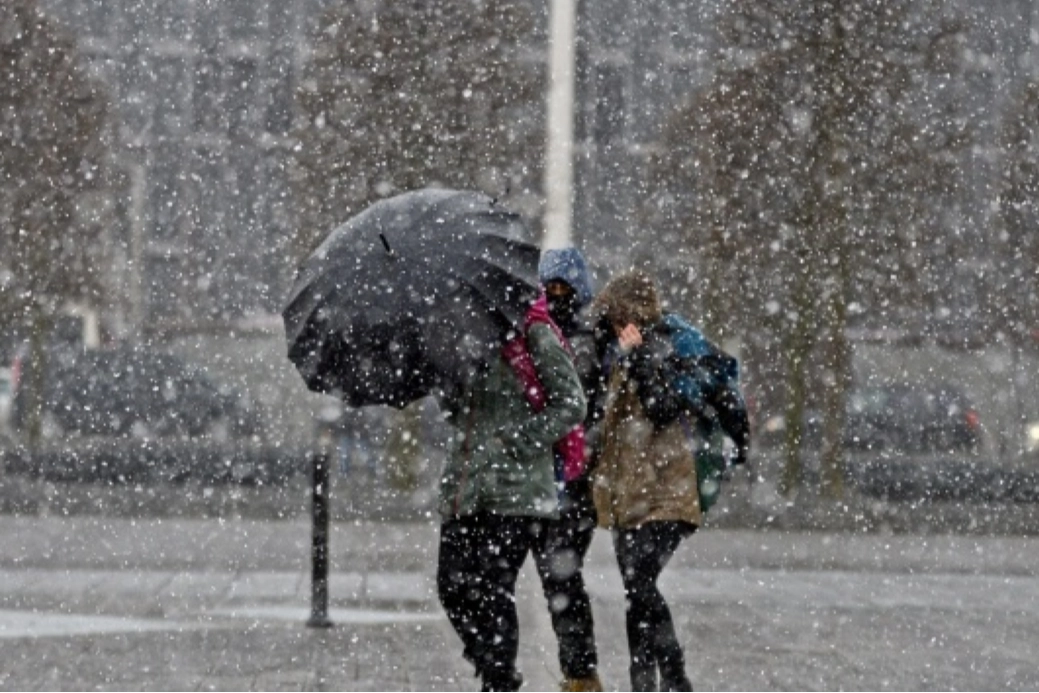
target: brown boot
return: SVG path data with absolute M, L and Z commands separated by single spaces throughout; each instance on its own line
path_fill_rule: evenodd
M 590 675 L 582 678 L 564 678 L 561 687 L 561 691 L 566 692 L 599 692 L 604 691 L 599 677 L 595 672 Z

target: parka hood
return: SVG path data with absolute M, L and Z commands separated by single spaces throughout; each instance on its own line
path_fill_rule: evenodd
M 593 292 L 591 278 L 586 261 L 583 255 L 576 247 L 545 250 L 542 254 L 539 263 L 539 279 L 542 284 L 546 284 L 550 281 L 555 280 L 564 282 L 573 288 L 576 294 L 577 308 L 583 308 L 592 300 Z
M 633 323 L 641 329 L 648 327 L 660 321 L 663 314 L 662 305 L 653 280 L 642 271 L 632 271 L 618 276 L 611 280 L 595 300 L 593 306 L 594 313 L 611 323 L 618 322 L 624 324 Z

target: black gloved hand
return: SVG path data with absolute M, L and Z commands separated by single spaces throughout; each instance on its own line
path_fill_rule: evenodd
M 731 465 L 734 466 L 747 465 L 749 454 L 749 445 L 741 445 L 737 446 L 736 450 L 731 460 Z

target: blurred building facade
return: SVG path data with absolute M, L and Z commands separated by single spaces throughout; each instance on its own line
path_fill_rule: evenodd
M 279 309 L 289 275 L 285 251 L 293 228 L 286 163 L 292 143 L 293 94 L 308 53 L 309 39 L 331 0 L 42 0 L 43 7 L 71 32 L 94 73 L 108 84 L 116 101 L 119 164 L 125 176 L 128 193 L 113 222 L 111 283 L 117 295 L 105 315 L 107 330 L 134 336 L 144 330 L 172 331 L 205 329 L 250 320 L 268 324 Z M 662 114 L 707 77 L 703 8 L 692 3 L 611 1 L 579 3 L 577 143 L 574 237 L 593 251 L 629 243 L 629 217 L 639 197 L 638 175 Z
M 619 267 L 654 255 L 652 234 L 638 227 L 639 205 L 647 198 L 646 168 L 669 114 L 687 101 L 692 93 L 707 84 L 711 76 L 711 32 L 721 3 L 680 0 L 656 0 L 648 3 L 629 0 L 583 1 L 579 3 L 575 132 L 575 168 L 574 237 L 594 252 L 603 267 Z
M 72 32 L 93 70 L 111 86 L 117 102 L 120 162 L 130 191 L 114 230 L 118 252 L 111 272 L 123 298 L 113 309 L 109 329 L 134 335 L 142 327 L 176 330 L 246 323 L 274 324 L 290 275 L 286 251 L 293 228 L 286 163 L 292 146 L 293 95 L 308 54 L 308 40 L 332 0 L 43 0 L 43 6 Z M 647 230 L 637 228 L 638 206 L 646 196 L 644 169 L 668 114 L 711 77 L 711 28 L 722 3 L 682 0 L 578 0 L 576 143 L 573 235 L 601 266 L 614 267 L 661 251 Z M 1000 0 L 985 4 L 983 30 L 972 34 L 969 88 L 989 125 L 971 154 L 972 197 L 949 223 L 969 235 L 981 232 L 991 213 L 988 196 L 998 169 L 994 128 L 1011 85 L 1036 72 L 1035 5 L 1027 0 Z M 978 268 L 956 268 L 974 276 Z
M 727 3 L 722 2 L 602 0 L 598 2 L 580 1 L 576 130 L 574 236 L 595 252 L 604 267 L 618 268 L 652 258 L 656 267 L 670 269 L 670 276 L 682 278 L 696 273 L 696 248 L 678 240 L 658 237 L 652 229 L 640 228 L 640 205 L 653 192 L 647 189 L 647 162 L 657 147 L 668 116 L 710 81 L 717 49 L 713 29 Z M 944 300 L 942 310 L 899 317 L 906 329 L 918 332 L 970 332 L 982 339 L 994 320 L 984 312 L 982 296 L 997 289 L 1000 274 L 990 240 L 999 222 L 997 200 L 1004 154 L 998 144 L 1001 122 L 1024 84 L 1039 77 L 1039 6 L 1031 0 L 998 0 L 980 5 L 964 0 L 949 0 L 946 7 L 962 17 L 966 28 L 963 65 L 959 83 L 936 85 L 935 93 L 955 104 L 960 114 L 977 128 L 959 167 L 961 198 L 943 200 L 934 212 L 949 238 L 945 252 L 927 259 L 935 277 L 955 279 L 936 288 Z
M 301 63 L 307 57 L 304 37 L 323 6 L 322 0 L 44 0 L 43 7 L 69 30 L 94 73 L 109 85 L 116 102 L 119 165 L 125 175 L 128 194 L 114 229 L 112 281 L 122 299 L 112 304 L 107 326 L 119 336 L 132 336 L 148 330 L 197 329 L 265 319 L 279 310 L 287 272 L 282 251 L 292 230 L 285 162 L 289 151 L 294 91 Z

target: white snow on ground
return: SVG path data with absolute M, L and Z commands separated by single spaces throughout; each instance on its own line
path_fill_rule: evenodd
M 771 603 L 778 607 L 800 608 L 804 607 L 881 608 L 896 609 L 902 607 L 989 611 L 995 610 L 1039 615 L 1039 582 L 1032 578 L 1016 576 L 941 574 L 914 575 L 848 571 L 782 571 L 755 569 L 733 570 L 699 570 L 677 569 L 664 571 L 660 580 L 661 590 L 676 599 L 709 603 L 730 603 L 744 600 Z M 590 589 L 605 596 L 609 591 L 620 595 L 620 580 L 595 579 Z
M 0 638 L 28 638 L 103 634 L 112 633 L 137 633 L 153 631 L 182 630 L 200 626 L 179 621 L 152 619 L 136 619 L 90 615 L 80 615 L 32 611 L 0 610 Z
M 373 625 L 423 621 L 438 621 L 444 618 L 442 612 L 412 612 L 400 611 L 332 608 L 328 613 L 329 619 L 335 624 Z M 244 606 L 246 607 L 222 608 L 207 612 L 211 615 L 220 615 L 244 619 L 282 621 L 302 623 L 308 619 L 309 612 L 305 607 L 295 606 Z
M 862 571 L 795 571 L 756 569 L 700 569 L 674 568 L 663 571 L 660 589 L 675 602 L 710 604 L 769 603 L 772 609 L 784 611 L 811 608 L 876 609 L 923 608 L 1016 613 L 1039 616 L 1039 580 L 1016 576 L 945 574 L 891 574 Z M 309 577 L 298 572 L 241 574 L 179 573 L 180 581 L 194 583 L 194 596 L 202 598 L 193 608 L 179 609 L 176 618 L 137 619 L 69 614 L 65 612 L 0 610 L 0 638 L 165 630 L 192 627 L 221 627 L 212 617 L 269 621 L 306 621 L 308 615 Z M 330 608 L 329 617 L 335 623 L 364 625 L 443 620 L 430 584 L 431 576 L 414 572 L 368 574 L 364 591 L 367 602 L 427 604 L 431 611 L 359 608 Z M 26 592 L 27 582 L 45 586 L 58 593 L 67 593 L 84 584 L 85 571 L 51 572 L 42 580 L 45 571 L 0 570 L 0 598 Z M 591 594 L 613 602 L 623 598 L 619 577 L 611 571 L 587 570 L 585 576 Z M 126 573 L 90 570 L 91 593 L 117 600 L 126 586 Z M 133 574 L 143 585 L 170 585 L 170 574 L 142 572 Z M 357 592 L 338 594 L 332 581 L 329 598 L 357 598 Z M 189 621 L 198 614 L 207 617 L 202 623 Z

